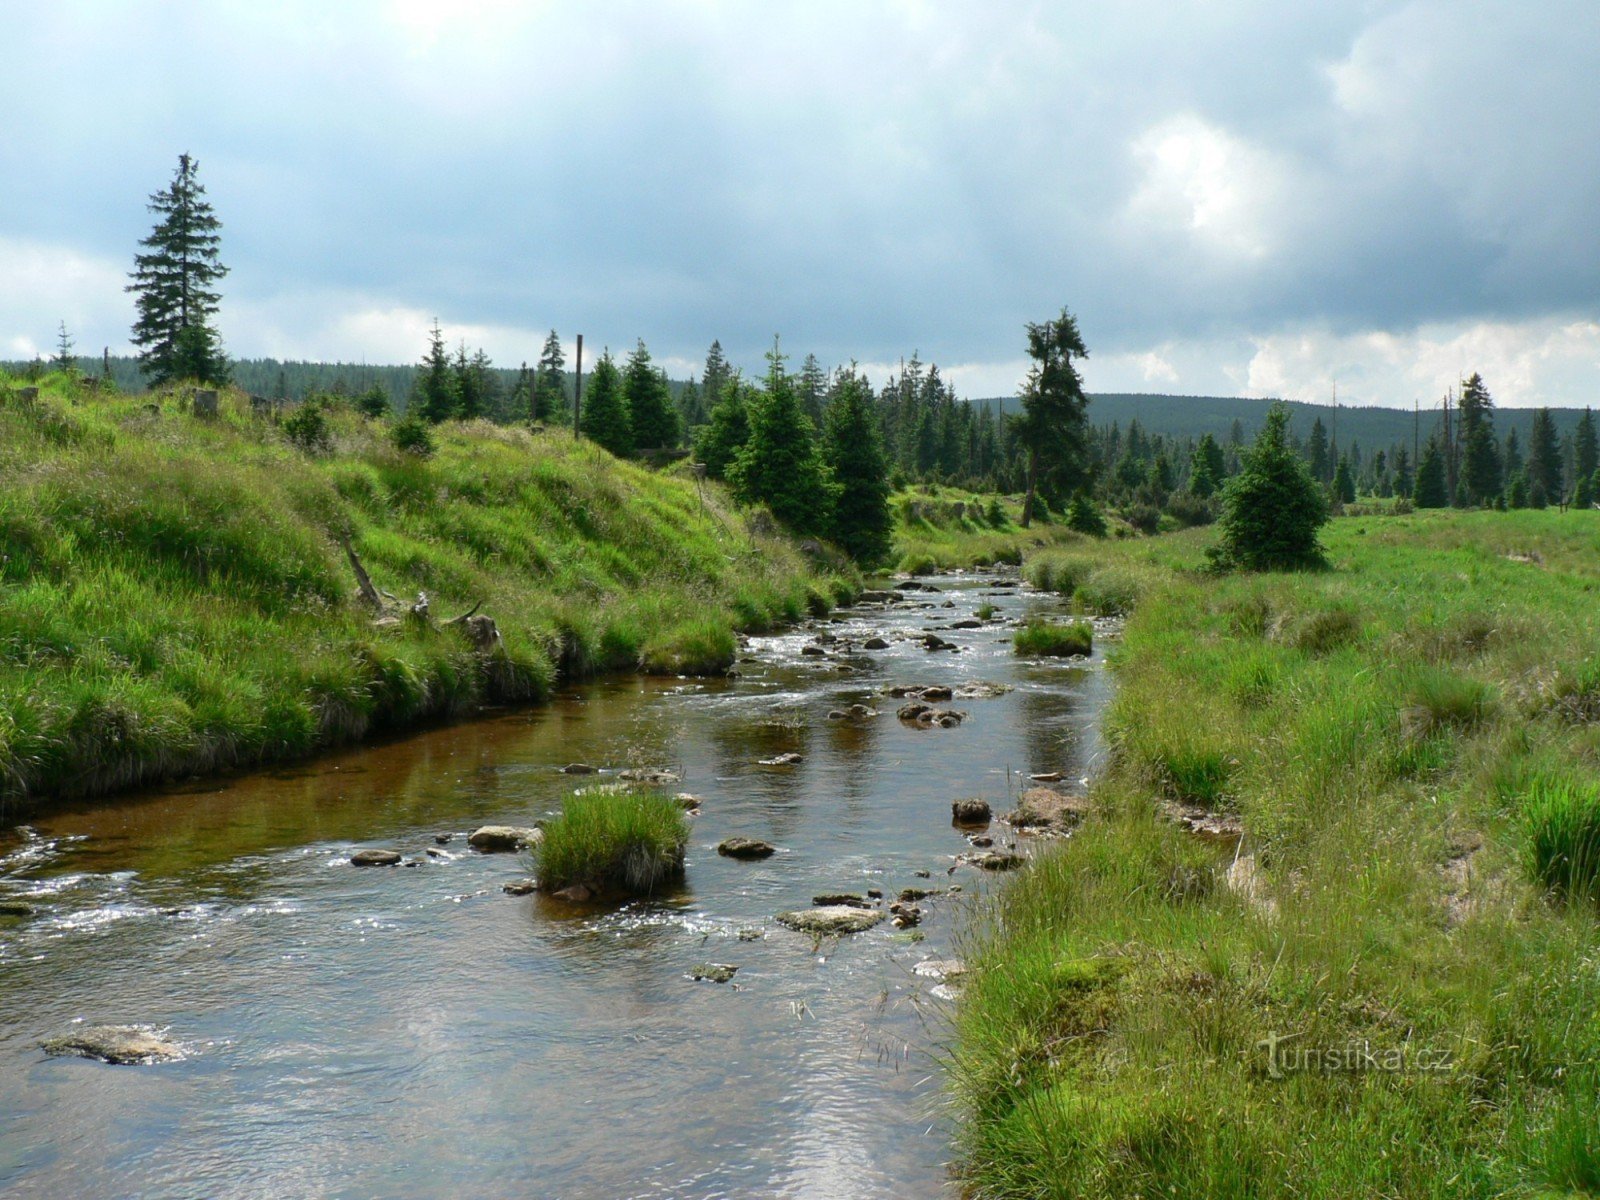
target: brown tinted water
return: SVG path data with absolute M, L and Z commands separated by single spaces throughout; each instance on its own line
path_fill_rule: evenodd
M 45 1197 L 200 1196 L 907 1197 L 953 1195 L 938 1056 L 949 999 L 915 964 L 957 955 L 965 908 L 989 881 L 953 857 L 971 848 L 950 822 L 951 799 L 982 794 L 1001 812 L 1032 770 L 1087 774 L 1108 685 L 1099 663 L 1029 663 L 1010 654 L 1010 621 L 1050 602 L 976 576 L 941 578 L 923 608 L 848 611 L 845 620 L 752 641 L 739 678 L 713 681 L 621 679 L 568 690 L 547 707 L 505 713 L 283 770 L 200 784 L 54 814 L 0 834 L 0 897 L 34 904 L 34 916 L 0 919 L 0 1194 Z M 620 906 L 575 906 L 500 890 L 528 873 L 520 856 L 471 853 L 464 836 L 479 823 L 525 824 L 552 813 L 579 780 L 556 770 L 568 762 L 671 767 L 705 804 L 692 824 L 686 883 L 671 895 Z M 920 940 L 888 926 L 820 944 L 771 920 L 822 892 L 954 885 L 963 893 L 925 901 Z M 182 1061 L 133 1068 L 43 1055 L 37 1043 L 77 1021 L 165 1026 L 187 1051 Z M 982 680 L 1015 684 L 1002 698 L 953 702 L 970 717 L 955 729 L 920 729 L 896 720 L 886 684 Z M 799 654 L 818 628 L 859 640 L 967 619 L 986 600 L 1005 622 L 940 635 L 964 647 L 958 655 L 895 639 L 890 650 L 820 659 Z M 732 833 L 764 838 L 780 847 L 766 862 L 735 862 L 714 851 Z M 418 866 L 362 870 L 347 863 L 357 846 L 394 847 Z M 861 726 L 828 721 L 827 712 L 861 701 L 882 713 Z M 689 972 L 706 961 L 738 965 L 733 983 L 693 982 Z M 758 760 L 794 750 L 804 758 L 792 768 L 760 767 Z M 439 832 L 455 835 L 437 859 L 425 854 Z

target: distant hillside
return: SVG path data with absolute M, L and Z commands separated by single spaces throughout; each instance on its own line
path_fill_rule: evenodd
M 1124 430 L 1134 418 L 1148 431 L 1180 438 L 1197 438 L 1208 432 L 1225 440 L 1237 419 L 1247 440 L 1259 429 L 1273 400 L 1254 398 L 1111 393 L 1091 394 L 1090 421 L 1097 426 L 1116 424 Z M 1339 406 L 1290 401 L 1292 431 L 1305 438 L 1319 417 L 1332 434 L 1335 424 L 1340 445 L 1354 441 L 1371 450 L 1412 440 L 1415 417 L 1411 411 L 1374 407 Z M 1535 409 L 1496 409 L 1495 430 L 1502 435 L 1514 427 L 1525 447 Z M 1563 408 L 1550 410 L 1558 431 L 1564 433 L 1574 427 L 1582 416 L 1582 409 Z M 1424 408 L 1420 415 L 1420 436 L 1424 441 L 1440 419 L 1437 402 L 1432 409 Z M 979 404 L 999 404 L 1004 412 L 1016 412 L 1021 402 L 1015 397 L 972 401 Z

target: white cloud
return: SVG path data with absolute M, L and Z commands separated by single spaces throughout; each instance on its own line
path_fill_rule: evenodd
M 64 322 L 80 356 L 97 356 L 106 345 L 115 353 L 125 353 L 134 311 L 132 297 L 123 293 L 128 266 L 86 254 L 68 245 L 8 237 L 0 233 L 0 322 L 1 345 L 7 357 L 30 358 L 36 353 L 47 357 L 55 351 L 60 321 Z

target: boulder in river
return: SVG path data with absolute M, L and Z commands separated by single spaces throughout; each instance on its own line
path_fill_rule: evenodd
M 377 867 L 398 865 L 402 860 L 402 855 L 398 852 L 389 849 L 367 848 L 358 850 L 351 854 L 350 859 L 351 864 L 358 867 Z
M 678 773 L 664 768 L 627 768 L 618 773 L 618 778 L 625 781 L 656 786 L 664 786 L 678 783 L 682 780 Z
M 87 1057 L 114 1064 L 148 1064 L 172 1060 L 182 1056 L 182 1047 L 147 1026 L 131 1025 L 103 1025 L 77 1028 L 42 1042 L 41 1047 L 48 1055 Z
M 596 768 L 590 765 L 581 763 L 571 763 L 559 769 L 562 773 L 573 775 L 584 775 L 596 773 Z
M 965 974 L 966 970 L 965 965 L 960 960 L 949 959 L 945 960 L 925 960 L 916 964 L 912 969 L 915 975 L 923 977 L 943 980 L 956 978 Z
M 763 859 L 772 855 L 776 848 L 770 843 L 756 839 L 740 836 L 734 836 L 726 839 L 718 845 L 717 850 L 720 855 L 743 860 Z
M 899 902 L 915 902 L 938 894 L 938 889 L 932 889 L 912 887 L 908 887 L 901 890 L 898 896 Z
M 593 899 L 594 893 L 591 888 L 582 883 L 576 883 L 558 890 L 552 893 L 555 898 L 575 903 L 585 903 Z
M 984 825 L 990 822 L 993 813 L 987 801 L 981 798 L 965 798 L 952 801 L 952 816 L 954 823 L 966 825 Z
M 529 878 L 508 882 L 502 885 L 503 892 L 516 896 L 521 896 L 530 894 L 537 890 L 537 884 L 536 880 Z
M 803 760 L 803 756 L 795 752 L 790 752 L 759 760 L 759 764 L 765 766 L 789 766 L 797 764 Z
M 812 904 L 819 907 L 825 907 L 841 905 L 862 908 L 869 908 L 873 907 L 870 901 L 859 894 L 847 893 L 813 895 Z
M 802 645 L 800 652 L 803 656 L 814 657 L 825 657 L 827 652 L 822 646 L 811 644 Z
M 691 978 L 697 981 L 708 981 L 716 983 L 725 983 L 731 981 L 739 968 L 735 965 L 716 963 L 704 963 L 696 966 L 690 972 Z
M 543 839 L 543 831 L 535 827 L 515 827 L 503 825 L 485 825 L 474 831 L 468 838 L 469 846 L 484 853 L 510 852 L 539 844 Z
M 866 640 L 863 644 L 863 648 L 867 650 L 881 650 L 888 649 L 890 644 L 887 640 L 880 636 L 875 636 Z
M 797 931 L 823 935 L 857 933 L 870 929 L 885 918 L 881 911 L 845 905 L 830 905 L 776 914 L 776 920 L 786 927 Z
M 37 909 L 31 904 L 26 901 L 5 899 L 0 901 L 0 917 L 28 917 L 34 915 Z
M 1013 690 L 1013 685 L 987 681 L 974 681 L 955 688 L 952 698 L 962 700 L 989 699 L 1000 697 Z
M 703 803 L 702 797 L 689 793 L 677 793 L 674 798 L 681 808 L 692 811 L 700 808 Z
M 949 629 L 956 630 L 977 629 L 982 627 L 984 623 L 980 620 L 975 618 L 956 620 L 950 624 Z
M 922 916 L 922 910 L 916 903 L 897 901 L 889 905 L 889 911 L 892 917 L 892 922 L 896 927 L 901 929 L 914 927 L 920 923 Z

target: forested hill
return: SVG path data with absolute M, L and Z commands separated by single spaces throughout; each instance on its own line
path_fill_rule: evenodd
M 1255 398 L 1115 393 L 1097 393 L 1090 396 L 1089 420 L 1096 426 L 1108 427 L 1114 423 L 1124 431 L 1135 418 L 1148 433 L 1160 433 L 1180 440 L 1209 433 L 1223 441 L 1238 420 L 1244 439 L 1250 439 L 1261 425 L 1273 400 Z M 1292 414 L 1291 429 L 1303 437 L 1308 435 L 1316 418 L 1337 437 L 1340 445 L 1353 441 L 1369 448 L 1411 443 L 1415 419 L 1412 411 L 1377 407 L 1338 406 L 1288 401 Z M 1495 429 L 1501 436 L 1514 427 L 1525 445 L 1536 409 L 1496 408 Z M 1550 411 L 1559 434 L 1575 428 L 1584 410 L 1576 408 L 1557 408 Z M 1420 413 L 1420 439 L 1425 442 L 1439 420 L 1438 400 Z M 1021 403 L 1014 397 L 972 401 L 980 405 L 1000 405 L 1003 412 L 1015 412 Z

